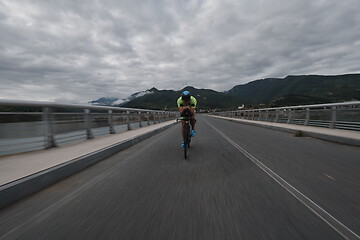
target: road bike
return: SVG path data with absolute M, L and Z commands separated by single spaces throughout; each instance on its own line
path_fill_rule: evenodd
M 190 111 L 191 110 L 187 109 L 184 111 L 184 115 L 178 119 L 176 120 L 184 120 L 185 122 L 185 124 L 183 132 L 183 138 L 184 148 L 183 146 L 184 152 L 184 158 L 187 159 L 187 152 L 190 147 L 191 138 L 190 115 Z

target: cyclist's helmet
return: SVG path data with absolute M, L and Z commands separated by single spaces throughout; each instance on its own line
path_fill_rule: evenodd
M 181 95 L 183 101 L 189 101 L 191 96 L 190 92 L 188 91 L 184 91 Z

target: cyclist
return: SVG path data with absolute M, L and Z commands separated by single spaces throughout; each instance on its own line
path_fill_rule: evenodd
M 179 98 L 178 97 L 177 103 L 181 116 L 180 120 L 184 116 L 186 109 L 189 109 L 190 111 L 190 124 L 192 129 L 191 134 L 192 137 L 194 137 L 196 132 L 195 131 L 195 121 L 196 123 L 195 114 L 195 110 L 197 103 L 197 101 L 195 97 L 191 96 L 190 92 L 188 91 L 184 91 Z M 181 120 L 182 126 L 182 136 L 184 140 L 183 132 L 184 134 L 185 120 Z M 184 143 L 182 143 L 182 147 L 184 147 Z

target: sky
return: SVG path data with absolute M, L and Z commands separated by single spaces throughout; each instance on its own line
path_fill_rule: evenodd
M 0 99 L 7 99 L 83 103 L 103 97 L 113 97 L 124 98 L 133 93 L 151 88 L 179 90 L 186 86 L 224 91 L 229 90 L 236 85 L 248 83 L 253 80 L 274 77 L 282 78 L 291 75 L 313 74 L 332 75 L 360 72 L 360 0 L 168 0 L 21 0 L 0 0 Z

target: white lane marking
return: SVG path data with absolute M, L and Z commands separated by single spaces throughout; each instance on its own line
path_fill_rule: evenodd
M 259 167 L 267 174 L 278 183 L 286 190 L 296 198 L 308 208 L 325 222 L 342 236 L 346 239 L 351 240 L 359 240 L 360 238 L 357 234 L 343 224 L 306 196 L 274 172 L 265 165 L 259 160 L 237 144 L 232 140 L 211 124 L 207 120 L 203 120 L 208 124 L 225 139 L 230 143 L 255 164 Z
M 64 196 L 49 206 L 19 225 L 15 227 L 4 235 L 0 236 L 0 240 L 12 238 L 10 239 L 17 239 L 25 231 L 26 231 L 35 224 L 36 225 L 40 224 L 44 220 L 52 215 L 58 210 L 65 205 L 73 200 L 80 195 L 85 191 L 93 186 L 114 172 L 118 171 L 117 166 L 131 159 L 136 157 L 146 150 L 153 146 L 154 144 L 163 139 L 163 137 L 168 135 L 173 132 L 177 128 L 170 128 L 171 130 L 164 134 L 164 136 L 160 138 L 156 138 L 155 140 L 151 142 L 141 149 L 133 153 L 129 156 L 115 164 L 115 165 L 99 175 L 85 184 L 79 187 L 72 192 Z M 26 229 L 22 231 L 16 231 L 22 228 Z M 115 155 L 108 157 L 110 158 Z
M 323 173 L 326 177 L 330 179 L 335 181 L 336 179 L 333 177 L 327 174 Z

